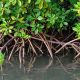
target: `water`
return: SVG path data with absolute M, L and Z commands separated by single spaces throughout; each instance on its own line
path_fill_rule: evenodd
M 26 61 L 25 69 L 22 65 L 22 67 L 20 70 L 19 65 L 19 64 L 17 60 L 13 61 L 12 64 L 6 63 L 4 67 L 3 65 L 3 79 L 6 80 L 80 80 L 80 69 L 79 64 L 77 64 L 74 62 L 73 61 L 71 58 L 72 57 L 66 56 L 62 57 L 64 58 L 60 57 L 55 57 L 55 60 L 52 60 L 48 58 L 50 57 L 43 56 L 39 57 L 32 59 L 32 62 L 28 61 L 30 60 Z M 2 77 L 0 73 L 0 80 L 2 80 Z M 30 62 L 32 65 L 29 65 Z M 7 75 L 4 75 L 5 74 Z

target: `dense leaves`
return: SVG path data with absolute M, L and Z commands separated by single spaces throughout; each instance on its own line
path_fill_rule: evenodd
M 79 39 L 80 37 L 80 18 L 79 20 L 78 18 L 79 23 L 78 21 L 75 25 L 75 27 L 73 27 L 73 29 L 76 33 L 76 35 Z M 73 9 L 76 13 L 77 11 L 76 16 L 78 16 L 79 19 L 80 16 L 80 2 L 78 2 L 74 5 L 74 9 Z
M 57 0 L 58 2 L 51 0 L 26 0 L 28 1 L 24 0 L 0 0 L 0 33 L 3 33 L 1 34 L 7 35 L 11 34 L 15 36 L 16 37 L 25 38 L 29 38 L 31 35 L 30 31 L 31 32 L 35 33 L 33 34 L 38 34 L 42 32 L 45 28 L 45 32 L 50 28 L 54 29 L 55 27 L 59 31 L 63 30 L 67 28 L 67 26 L 69 26 L 70 21 L 74 19 L 74 15 L 73 14 L 75 13 L 73 12 L 72 11 L 72 6 L 68 9 L 67 10 L 63 7 L 61 5 L 67 2 L 63 0 Z M 80 9 L 79 11 L 80 6 L 79 2 L 77 2 L 77 0 L 69 0 L 70 3 L 73 4 L 75 3 L 75 11 L 77 11 L 78 15 L 80 15 Z M 76 5 L 76 2 L 78 3 Z M 73 15 L 73 16 L 71 16 L 69 15 Z

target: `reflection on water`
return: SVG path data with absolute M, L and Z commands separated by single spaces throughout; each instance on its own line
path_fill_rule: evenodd
M 36 58 L 36 59 L 37 60 L 33 61 L 34 59 L 32 59 L 31 68 L 29 68 L 29 64 L 27 65 L 28 62 L 26 61 L 27 62 L 25 66 L 25 71 L 27 72 L 24 72 L 24 68 L 23 66 L 20 70 L 19 65 L 20 64 L 16 61 L 13 62 L 13 65 L 12 65 L 8 63 L 6 63 L 6 65 L 4 67 L 4 74 L 8 74 L 6 75 L 4 75 L 4 80 L 80 80 L 80 70 L 79 65 L 76 64 L 72 62 L 72 61 L 71 57 L 67 56 L 63 57 L 64 58 L 58 57 L 56 57 L 55 60 L 51 61 L 53 60 L 49 59 L 49 57 L 42 56 L 44 57 L 40 57 Z M 0 74 L 0 80 L 1 80 L 2 76 Z

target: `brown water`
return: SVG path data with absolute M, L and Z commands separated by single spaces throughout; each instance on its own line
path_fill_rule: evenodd
M 50 58 L 45 56 L 44 56 L 42 57 L 37 57 L 35 61 L 34 62 L 34 64 L 30 63 L 32 64 L 31 68 L 27 65 L 29 65 L 28 62 L 28 60 L 24 69 L 23 65 L 21 69 L 19 67 L 19 62 L 17 60 L 13 61 L 13 64 L 12 65 L 8 63 L 5 64 L 5 66 L 3 66 L 3 74 L 8 74 L 3 76 L 4 78 L 4 80 L 80 80 L 80 69 L 79 64 L 75 64 L 71 58 L 72 57 L 66 56 L 62 57 L 64 58 L 60 57 L 58 57 L 56 58 L 55 56 L 55 60 L 48 59 Z M 0 73 L 0 80 L 2 80 L 2 77 Z M 35 59 L 31 60 L 33 61 Z

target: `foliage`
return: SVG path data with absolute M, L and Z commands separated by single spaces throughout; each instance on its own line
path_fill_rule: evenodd
M 78 22 L 75 24 L 75 28 L 74 26 L 73 29 L 76 33 L 77 37 L 80 38 L 80 22 Z M 73 9 L 76 13 L 77 11 L 77 16 L 80 17 L 80 2 L 76 2 L 78 3 L 74 4 L 74 9 Z M 80 19 L 79 18 L 79 20 L 80 20 Z
M 76 2 L 78 3 L 74 5 L 74 7 L 75 9 L 73 10 L 77 12 L 77 16 L 80 16 L 80 2 Z
M 5 55 L 1 52 L 0 53 L 0 65 L 3 65 Z
M 55 4 L 55 0 L 54 1 L 50 0 L 26 0 L 28 1 L 24 0 L 0 0 L 0 33 L 4 33 L 2 34 L 7 35 L 11 34 L 15 36 L 15 37 L 26 38 L 30 38 L 31 34 L 30 35 L 29 31 L 34 33 L 37 34 L 43 32 L 44 30 L 46 31 L 50 28 L 55 29 L 53 28 L 57 28 L 59 32 L 60 31 L 64 29 L 66 29 L 66 27 L 70 24 L 68 24 L 72 19 L 74 17 L 70 16 L 69 15 L 73 14 L 71 9 L 67 10 L 65 8 L 61 7 L 61 5 L 56 2 Z M 58 0 L 63 3 L 64 2 L 66 1 L 63 0 Z M 72 3 L 73 0 L 68 0 Z
M 72 5 L 77 3 L 79 1 L 77 0 L 69 0 L 69 1 Z
M 77 37 L 80 38 L 80 23 L 77 23 L 73 29 L 77 34 Z

